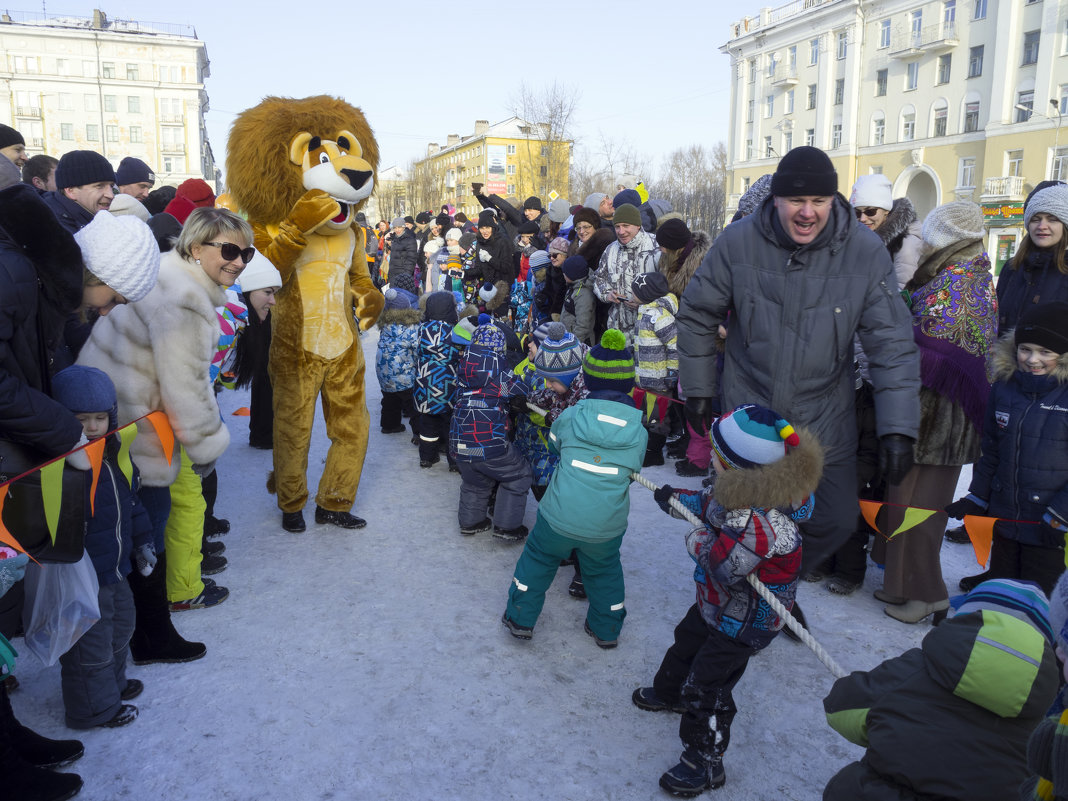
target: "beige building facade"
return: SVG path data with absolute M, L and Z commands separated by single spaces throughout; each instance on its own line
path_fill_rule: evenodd
M 189 178 L 203 178 L 214 184 L 218 177 L 203 118 L 209 104 L 204 82 L 210 71 L 206 47 L 191 27 L 109 19 L 98 9 L 91 18 L 18 16 L 6 13 L 0 16 L 0 120 L 20 131 L 26 140 L 28 155 L 47 154 L 58 158 L 70 150 L 87 149 L 103 153 L 115 166 L 127 155 L 146 161 L 157 174 L 157 184 L 177 184 Z
M 731 57 L 731 92 L 728 187 L 729 207 L 762 174 L 773 172 L 779 157 L 793 147 L 806 144 L 825 149 L 838 169 L 840 190 L 847 195 L 857 176 L 882 172 L 893 182 L 894 197 L 909 197 L 921 218 L 938 204 L 964 198 L 982 204 L 989 229 L 988 249 L 997 267 L 1011 256 L 1022 230 L 1022 203 L 1035 184 L 1050 178 L 1068 180 L 1068 118 L 1068 0 L 798 0 L 731 24 L 728 41 L 720 49 Z

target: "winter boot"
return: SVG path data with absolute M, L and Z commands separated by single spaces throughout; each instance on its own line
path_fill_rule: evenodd
M 498 526 L 494 526 L 493 535 L 496 538 L 508 542 L 520 542 L 528 535 L 528 528 L 524 525 L 520 525 L 514 528 L 506 529 Z
M 518 639 L 527 640 L 532 639 L 533 633 L 533 628 L 519 625 L 510 619 L 505 612 L 502 616 L 502 622 L 512 636 Z
M 680 459 L 685 458 L 690 439 L 688 431 L 677 438 L 668 442 L 667 447 L 667 457 L 674 459 Z
M 666 439 L 665 435 L 651 431 L 648 434 L 647 448 L 642 466 L 644 467 L 664 465 L 664 460 L 663 449 Z
M 143 578 L 137 571 L 131 572 L 128 579 L 134 599 L 136 611 L 136 627 L 130 642 L 130 652 L 135 665 L 159 663 L 179 663 L 192 661 L 202 658 L 206 653 L 206 646 L 202 643 L 183 640 L 172 624 L 165 590 L 166 574 L 166 553 L 159 555 L 157 564 L 151 575 Z
M 686 477 L 707 476 L 709 472 L 707 467 L 702 468 L 692 462 L 688 459 L 683 459 L 675 463 L 675 470 L 678 475 Z
M 491 519 L 488 517 L 479 522 L 468 526 L 461 526 L 460 531 L 461 535 L 469 536 L 489 530 L 493 526 Z
M 53 741 L 42 738 L 19 724 L 13 714 L 5 690 L 0 689 L 0 775 L 5 797 L 22 801 L 63 801 L 76 795 L 81 790 L 82 780 L 77 774 L 57 773 L 32 764 L 19 753 L 29 745 L 31 751 L 42 743 L 48 743 L 37 756 L 42 757 L 66 756 L 69 762 L 81 755 L 77 748 L 60 752 L 59 748 L 53 752 L 51 745 L 59 745 L 66 742 L 81 744 L 76 741 Z M 24 739 L 25 732 L 39 739 L 29 744 L 19 741 Z
M 330 524 L 341 528 L 350 529 L 364 528 L 367 525 L 365 520 L 345 511 L 334 511 L 325 509 L 317 505 L 315 512 L 315 520 L 316 524 L 321 525 Z
M 641 687 L 634 690 L 632 697 L 632 701 L 634 705 L 641 709 L 648 711 L 669 711 L 677 713 L 685 712 L 685 708 L 681 702 L 669 703 L 660 698 L 653 687 Z
M 20 724 L 14 715 L 6 690 L 0 688 L 0 742 L 6 737 L 10 738 L 15 754 L 25 762 L 37 768 L 57 768 L 74 762 L 84 754 L 84 745 L 79 740 L 53 740 L 45 737 Z
M 683 753 L 678 764 L 662 775 L 659 781 L 660 787 L 674 795 L 685 797 L 692 797 L 698 795 L 708 789 L 717 789 L 725 784 L 725 775 L 721 757 L 706 758 L 693 749 L 688 747 Z

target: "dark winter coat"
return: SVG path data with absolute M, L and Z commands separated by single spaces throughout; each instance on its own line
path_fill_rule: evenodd
M 46 192 L 41 196 L 46 205 L 51 209 L 62 226 L 70 233 L 74 233 L 90 223 L 95 215 L 85 209 L 80 205 L 66 196 L 61 189 L 53 192 Z
M 849 741 L 868 748 L 861 760 L 843 768 L 826 786 L 824 801 L 1000 801 L 1018 798 L 1019 787 L 1027 775 L 1026 742 L 1057 693 L 1059 671 L 1052 647 L 1042 635 L 1027 623 L 1003 613 L 985 610 L 946 620 L 927 634 L 921 645 L 868 671 L 856 672 L 837 680 L 823 703 L 829 724 Z
M 76 241 L 61 227 L 31 185 L 20 184 L 0 192 L 0 437 L 30 445 L 49 458 L 65 453 L 78 442 L 83 428 L 74 415 L 50 397 L 52 354 L 60 347 L 64 322 L 81 301 L 83 264 Z
M 898 434 L 916 438 L 919 419 L 919 360 L 907 306 L 901 301 L 890 256 L 878 237 L 856 222 L 851 206 L 840 196 L 834 198 L 827 225 L 813 243 L 796 247 L 779 228 L 771 197 L 756 213 L 728 226 L 714 243 L 684 293 L 677 318 L 680 374 L 684 396 L 718 398 L 725 410 L 747 402 L 785 411 L 793 424 L 811 426 L 833 462 L 851 458 L 856 449 L 856 427 L 842 423 L 852 418 L 854 405 L 853 335 L 857 332 L 868 355 L 875 392 L 879 435 Z M 716 330 L 730 316 L 722 387 L 718 387 Z
M 1068 276 L 1054 265 L 1051 250 L 1042 251 L 1032 246 L 1022 265 L 1016 268 L 1006 265 L 1000 274 L 996 288 L 998 304 L 998 329 L 1001 334 L 1015 327 L 1023 313 L 1034 306 L 1056 301 L 1068 301 Z
M 477 278 L 497 284 L 503 281 L 509 289 L 517 275 L 512 258 L 514 247 L 502 235 L 500 231 L 496 230 L 487 241 L 479 233 L 471 266 L 467 272 L 468 277 Z
M 449 447 L 455 459 L 462 461 L 484 461 L 504 455 L 510 449 L 509 434 L 511 428 L 509 416 L 509 401 L 512 396 L 525 395 L 528 389 L 509 371 L 503 369 L 503 355 L 485 346 L 474 345 L 469 347 L 458 368 L 456 397 L 450 427 Z
M 987 504 L 987 515 L 1002 518 L 995 525 L 995 533 L 1024 544 L 1052 548 L 1064 545 L 1064 536 L 1044 535 L 1039 524 L 1050 508 L 1061 519 L 1068 520 L 1068 353 L 1062 354 L 1054 371 L 1048 376 L 1035 376 L 1017 369 L 1015 344 L 1009 331 L 996 345 L 991 355 L 991 372 L 995 382 L 990 392 L 982 435 L 981 458 L 974 464 L 970 493 L 974 498 Z
M 451 293 L 435 292 L 421 297 L 420 304 L 426 308 L 429 319 L 420 324 L 414 397 L 417 411 L 426 414 L 444 414 L 451 410 L 454 396 L 458 363 L 461 355 L 461 348 L 453 343 L 453 331 L 456 321 L 456 312 L 453 306 L 450 315 L 447 301 L 451 301 Z
M 396 275 L 403 274 L 414 276 L 417 262 L 417 243 L 415 234 L 409 229 L 405 228 L 401 235 L 393 239 L 390 250 L 389 263 L 387 275 L 387 282 L 392 283 Z
M 85 545 L 101 586 L 120 582 L 131 572 L 131 556 L 133 549 L 153 541 L 153 527 L 147 511 L 141 503 L 137 494 L 140 484 L 139 470 L 133 465 L 133 487 L 126 479 L 114 460 L 118 448 L 109 442 L 107 448 L 109 452 L 102 461 L 94 500 L 93 513 L 87 522 Z M 89 496 L 90 477 L 86 474 L 87 495 L 85 509 L 90 510 Z
M 669 291 L 677 297 L 681 298 L 690 281 L 712 245 L 712 241 L 708 234 L 701 232 L 695 232 L 692 239 L 693 247 L 687 255 L 684 249 L 680 253 L 685 255 L 680 264 L 677 258 L 669 258 L 666 253 L 661 259 L 658 268 L 668 279 Z

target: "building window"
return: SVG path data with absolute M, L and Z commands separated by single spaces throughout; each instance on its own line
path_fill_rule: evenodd
M 1062 84 L 1059 88 L 1059 111 L 1061 115 L 1068 116 L 1068 84 Z
M 59 111 L 73 111 L 74 109 L 73 95 L 69 93 L 61 93 L 58 94 Z
M 747 107 L 747 122 L 750 123 L 754 122 L 755 112 L 755 99 L 749 99 Z
M 128 113 L 140 113 L 141 109 L 139 96 L 128 96 Z
M 547 165 L 544 165 L 540 166 L 539 171 L 540 177 L 546 177 L 547 175 Z
M 885 141 L 885 118 L 880 114 L 873 118 L 871 140 L 871 145 L 882 145 Z
M 89 141 L 99 141 L 99 126 L 95 124 L 86 124 L 86 139 Z
M 795 93 L 792 88 L 785 93 L 785 105 L 784 114 L 792 114 L 794 111 L 794 101 Z
M 185 173 L 185 161 L 184 157 L 178 156 L 167 156 L 163 157 L 164 173 Z
M 959 181 L 958 185 L 962 188 L 973 188 L 975 185 L 975 157 L 960 158 Z
M 139 80 L 139 68 L 137 64 L 126 64 L 126 76 L 127 80 L 135 81 Z
M 790 70 L 796 68 L 797 62 L 797 45 L 788 47 L 787 52 L 787 66 Z
M 979 117 L 980 103 L 976 101 L 966 103 L 964 121 L 964 133 L 977 132 L 979 129 Z
M 777 63 L 776 53 L 772 53 L 768 55 L 767 75 L 769 79 L 773 79 L 775 75 Z
M 955 26 L 956 0 L 945 0 L 943 4 L 943 22 L 945 30 L 944 33 L 952 30 Z
M 67 123 L 61 123 L 61 139 L 69 141 L 74 139 L 73 124 Z
M 115 67 L 114 63 L 108 62 L 102 62 L 102 78 L 107 79 L 115 79 Z
M 774 114 L 774 95 L 768 95 L 765 100 L 765 118 L 771 118 Z
M 751 183 L 751 179 L 748 175 L 742 179 L 742 192 L 743 194 L 749 190 Z
M 69 60 L 61 58 L 56 58 L 56 73 L 59 75 L 69 75 L 70 68 L 70 64 Z
M 903 115 L 902 122 L 902 141 L 913 141 L 915 138 L 915 112 L 908 112 Z
M 831 149 L 835 149 L 841 146 L 842 140 L 842 123 L 836 123 L 832 125 Z
M 757 64 L 756 59 L 750 59 L 748 63 L 748 77 L 749 83 L 755 83 L 757 70 Z
M 117 125 L 105 125 L 105 133 L 106 141 L 111 142 L 119 142 L 119 129 Z
M 746 142 L 745 160 L 753 160 L 753 139 L 747 139 Z
M 1009 177 L 1022 177 L 1023 173 L 1022 169 L 1023 155 L 1023 150 L 1006 151 L 1006 172 Z
M 886 96 L 887 92 L 888 74 L 888 69 L 882 69 L 877 71 L 876 76 L 876 96 L 879 97 Z
M 1018 123 L 1026 122 L 1030 120 L 1033 108 L 1034 95 L 1033 91 L 1018 92 L 1015 108 L 1016 115 L 1014 121 Z
M 1050 178 L 1053 180 L 1064 181 L 1068 181 L 1068 147 L 1060 147 L 1054 152 L 1051 164 L 1051 173 Z
M 987 12 L 987 0 L 975 0 L 974 9 L 974 19 L 978 20 L 986 18 Z
M 818 63 L 819 51 L 819 38 L 810 39 L 810 65 L 815 65 Z
M 883 174 L 883 165 L 872 165 L 869 169 L 869 174 L 874 175 L 879 175 Z
M 129 128 L 129 137 L 131 143 L 142 143 L 142 130 L 141 126 L 135 126 L 131 125 Z
M 816 108 L 817 86 L 815 83 L 808 86 L 808 87 L 806 108 L 810 110 Z
M 515 155 L 516 153 L 516 146 L 514 145 L 507 145 L 507 155 Z
M 1024 34 L 1023 51 L 1022 65 L 1035 64 L 1038 59 L 1038 55 L 1040 35 L 1040 30 L 1034 30 Z
M 919 62 L 911 62 L 907 64 L 906 75 L 906 90 L 914 90 L 917 88 L 918 84 Z
M 880 49 L 889 47 L 891 42 L 891 21 L 888 17 L 880 22 L 880 32 L 879 47 Z
M 983 67 L 984 46 L 981 45 L 970 48 L 969 53 L 969 61 L 968 78 L 981 76 Z
M 793 148 L 792 132 L 785 132 L 783 135 L 783 153 L 789 152 Z
M 842 105 L 844 102 L 844 78 L 838 78 L 835 83 L 834 96 L 834 105 Z
M 948 110 L 947 106 L 943 105 L 935 107 L 933 119 L 933 130 L 932 135 L 936 137 L 946 136 L 947 130 L 947 122 Z
M 773 154 L 772 141 L 772 136 L 765 136 L 764 141 L 764 158 L 772 158 Z
M 92 61 L 84 60 L 82 62 L 82 75 L 86 77 L 95 77 L 97 74 L 97 69 L 96 62 Z
M 811 147 L 815 145 L 815 132 L 813 128 L 808 128 L 810 129 L 806 129 L 805 136 L 805 145 Z
M 911 13 L 910 20 L 910 33 L 913 46 L 919 46 L 922 42 L 923 13 L 921 9 L 916 9 Z
M 938 59 L 937 80 L 937 84 L 944 84 L 949 82 L 951 71 L 951 54 L 940 55 Z
M 104 95 L 103 100 L 104 112 L 117 112 L 117 96 L 113 95 Z
M 837 35 L 837 59 L 841 60 L 845 59 L 847 55 L 848 35 L 848 31 L 840 31 Z
M 510 165 L 507 165 L 507 174 L 510 175 L 515 175 L 516 171 L 516 166 L 512 164 L 508 164 Z
M 94 112 L 99 110 L 99 100 L 97 95 L 93 94 L 84 94 L 84 104 L 86 112 Z
M 540 155 L 543 157 L 547 157 L 549 154 L 549 150 L 548 146 L 542 146 L 541 148 Z

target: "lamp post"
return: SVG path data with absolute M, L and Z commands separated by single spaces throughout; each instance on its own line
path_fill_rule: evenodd
M 1054 165 L 1059 155 L 1059 132 L 1063 116 L 1060 110 L 1059 104 L 1056 99 L 1050 98 L 1049 103 L 1053 108 L 1056 114 L 1055 139 L 1054 153 L 1050 165 L 1050 179 L 1057 179 L 1053 174 Z M 1028 112 L 1030 117 L 1036 115 L 1051 121 L 1055 121 L 1053 117 L 1036 111 L 1022 104 L 1016 103 L 1014 108 L 1018 110 Z

